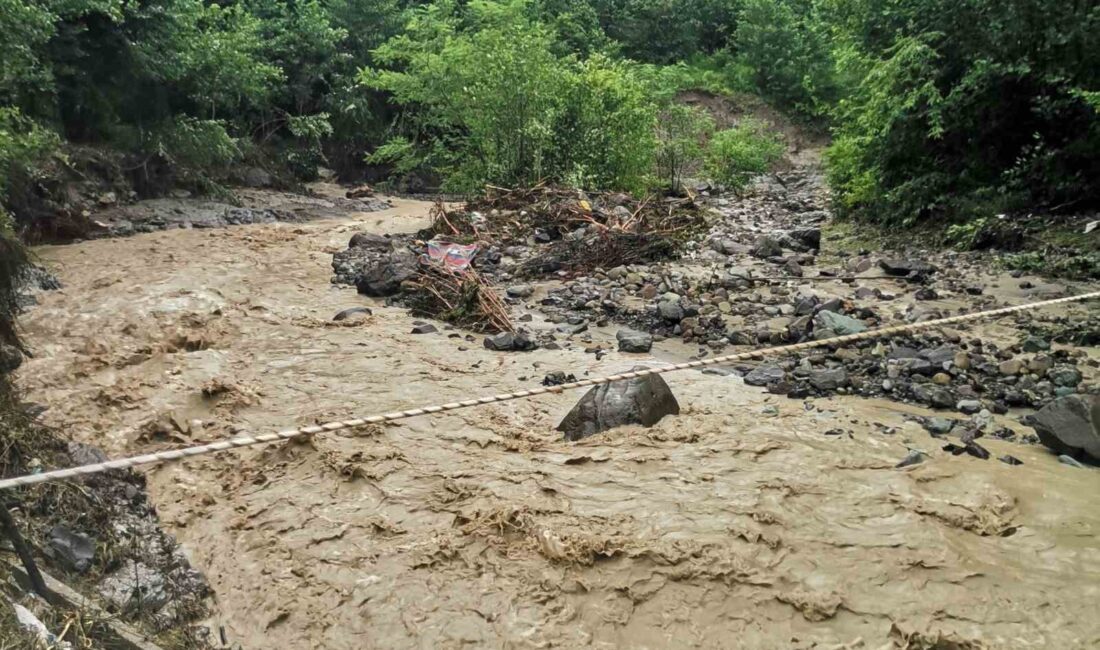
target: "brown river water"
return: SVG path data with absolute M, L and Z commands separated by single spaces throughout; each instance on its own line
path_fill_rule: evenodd
M 563 443 L 552 429 L 581 393 L 556 395 L 407 420 L 399 424 L 222 454 L 147 470 L 151 496 L 165 525 L 207 577 L 216 596 L 210 626 L 223 628 L 231 648 L 627 647 L 632 648 L 1075 648 L 1100 646 L 1100 471 L 1067 468 L 1040 447 L 983 440 L 995 457 L 1009 452 L 1025 462 L 1020 467 L 948 454 L 905 414 L 929 412 L 895 403 L 844 397 L 815 400 L 812 406 L 745 386 L 740 379 L 688 371 L 666 376 L 683 410 L 650 429 L 626 426 L 580 443 Z M 448 333 L 410 335 L 412 316 L 329 284 L 331 256 L 357 231 L 408 232 L 425 226 L 428 203 L 396 199 L 394 209 L 295 224 L 267 224 L 212 230 L 174 230 L 37 250 L 66 288 L 45 295 L 23 321 L 36 356 L 18 374 L 30 400 L 49 406 L 42 418 L 72 437 L 119 455 L 210 441 L 244 431 L 258 432 L 532 387 L 553 369 L 597 377 L 658 358 L 612 353 L 598 361 L 581 349 L 499 354 Z M 368 304 L 375 315 L 352 323 L 332 323 L 336 311 Z M 911 447 L 926 450 L 933 458 L 905 471 L 893 468 Z M 823 435 L 840 426 L 852 435 Z

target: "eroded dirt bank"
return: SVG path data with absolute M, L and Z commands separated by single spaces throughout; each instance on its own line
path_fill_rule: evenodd
M 150 471 L 149 483 L 158 511 L 211 583 L 228 645 L 246 647 L 833 647 L 930 646 L 941 637 L 972 647 L 1088 647 L 1100 642 L 1094 606 L 1100 593 L 1100 471 L 1068 469 L 1042 448 L 982 439 L 995 457 L 1008 452 L 1025 462 L 1017 467 L 937 452 L 939 443 L 904 415 L 929 411 L 883 401 L 836 397 L 805 402 L 767 394 L 735 377 L 688 372 L 668 376 L 684 412 L 649 429 L 623 427 L 580 443 L 562 443 L 551 429 L 581 393 L 495 405 L 382 428 L 218 456 Z M 38 250 L 66 287 L 42 296 L 23 322 L 36 355 L 18 373 L 29 399 L 50 407 L 41 417 L 79 440 L 121 454 L 324 420 L 530 387 L 551 371 L 607 373 L 670 356 L 670 347 L 647 356 L 611 353 L 598 360 L 578 347 L 521 354 L 492 352 L 458 337 L 411 334 L 413 317 L 329 284 L 331 256 L 357 231 L 412 232 L 424 226 L 428 204 L 397 200 L 390 210 L 301 223 L 268 223 L 216 230 L 175 230 Z M 903 471 L 893 467 L 913 447 L 933 453 L 930 461 Z M 333 313 L 366 304 L 375 312 L 368 318 L 334 324 Z M 991 331 L 979 325 L 963 330 L 973 337 Z

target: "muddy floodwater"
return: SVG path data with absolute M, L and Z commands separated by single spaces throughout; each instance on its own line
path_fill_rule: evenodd
M 906 414 L 929 412 L 895 403 L 840 396 L 807 404 L 743 385 L 741 378 L 686 371 L 666 376 L 683 410 L 652 428 L 622 427 L 579 443 L 564 443 L 553 428 L 581 393 L 546 396 L 218 455 L 147 470 L 151 500 L 215 593 L 213 629 L 223 628 L 229 647 L 338 649 L 494 647 L 767 648 L 1082 648 L 1100 645 L 1100 471 L 1065 466 L 1041 447 L 982 440 L 995 457 L 1009 452 L 1024 462 L 1019 466 L 949 454 Z M 181 229 L 39 249 L 36 254 L 64 283 L 64 290 L 42 294 L 22 323 L 35 356 L 17 374 L 29 400 L 49 407 L 41 418 L 73 438 L 121 455 L 211 441 L 246 431 L 258 432 L 529 388 L 550 371 L 596 376 L 675 358 L 667 349 L 648 355 L 609 354 L 598 360 L 578 347 L 522 353 L 493 353 L 457 331 L 413 335 L 411 315 L 331 284 L 331 258 L 356 231 L 413 232 L 426 225 L 428 203 L 396 199 L 391 209 L 298 223 L 270 223 L 209 230 Z M 913 447 L 933 454 L 928 462 L 902 470 L 893 468 Z M 334 313 L 368 305 L 374 315 L 333 323 Z

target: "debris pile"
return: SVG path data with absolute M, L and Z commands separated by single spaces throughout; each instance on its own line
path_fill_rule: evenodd
M 450 210 L 439 203 L 432 212 L 432 234 L 457 240 L 476 241 L 489 246 L 507 247 L 510 258 L 520 258 L 515 274 L 530 277 L 558 272 L 581 273 L 594 269 L 676 257 L 684 240 L 700 233 L 707 226 L 703 208 L 690 198 L 648 196 L 640 200 L 623 193 L 591 193 L 541 184 L 531 188 L 509 189 L 489 187 L 484 196 L 468 203 L 462 208 Z
M 421 262 L 416 278 L 405 283 L 403 290 L 403 300 L 414 315 L 435 318 L 473 331 L 487 333 L 513 332 L 515 328 L 499 295 L 477 271 L 471 268 L 461 271 L 452 270 L 441 265 Z

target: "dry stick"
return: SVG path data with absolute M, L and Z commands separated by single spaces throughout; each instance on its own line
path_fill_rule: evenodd
M 0 526 L 10 540 L 26 571 L 32 587 L 37 594 L 48 601 L 51 597 L 41 574 L 38 569 L 30 549 L 20 533 L 17 525 L 8 509 L 6 504 L 0 504 Z

